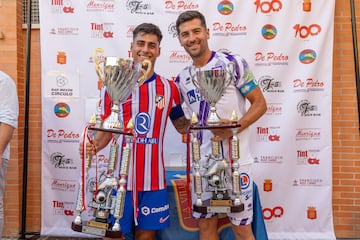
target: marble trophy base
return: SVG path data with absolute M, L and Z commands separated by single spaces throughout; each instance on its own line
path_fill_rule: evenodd
M 193 206 L 194 211 L 204 214 L 211 213 L 233 213 L 240 212 L 244 211 L 244 204 L 242 203 L 239 205 L 234 205 L 233 201 L 231 200 L 216 200 L 208 199 L 210 200 L 205 200 L 201 206 L 197 206 L 195 203 Z
M 115 231 L 108 229 L 108 224 L 106 223 L 102 223 L 94 221 L 87 221 L 89 222 L 84 222 L 81 224 L 77 224 L 73 222 L 72 221 L 71 229 L 75 231 L 93 235 L 102 236 L 100 237 L 114 238 L 123 239 L 123 236 L 121 231 Z

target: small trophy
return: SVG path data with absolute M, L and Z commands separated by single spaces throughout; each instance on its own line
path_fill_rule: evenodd
M 237 116 L 234 110 L 230 118 L 231 124 L 222 124 L 218 114 L 217 114 L 215 106 L 225 90 L 233 80 L 234 67 L 231 62 L 227 67 L 232 70 L 221 69 L 217 69 L 201 71 L 190 68 L 190 75 L 194 84 L 200 91 L 205 100 L 210 104 L 210 112 L 205 125 L 196 125 L 198 121 L 195 114 L 193 113 L 190 129 L 192 133 L 191 145 L 192 155 L 194 166 L 193 179 L 196 198 L 195 202 L 193 206 L 194 210 L 201 213 L 219 213 L 240 212 L 244 210 L 244 205 L 240 200 L 240 178 L 238 161 L 240 158 L 239 140 L 237 136 L 237 131 L 240 126 L 237 122 Z M 229 159 L 223 158 L 220 149 L 220 141 L 215 138 L 211 138 L 211 153 L 206 154 L 205 172 L 201 176 L 199 169 L 200 167 L 199 162 L 201 158 L 199 141 L 196 134 L 201 130 L 223 129 L 230 128 L 233 136 L 230 141 L 231 151 L 230 157 L 233 161 L 233 165 Z M 205 192 L 212 192 L 212 198 L 204 201 L 200 198 L 203 192 L 201 178 L 205 178 L 206 181 Z M 229 172 L 231 172 L 231 176 L 227 176 Z M 231 191 L 233 194 L 233 200 L 231 197 Z
M 122 218 L 125 199 L 127 177 L 131 154 L 131 141 L 133 137 L 133 123 L 132 119 L 126 124 L 127 131 L 124 130 L 124 126 L 119 117 L 119 105 L 130 95 L 134 88 L 140 86 L 147 78 L 152 66 L 151 62 L 147 59 L 141 64 L 129 59 L 125 59 L 116 57 L 103 57 L 103 49 L 96 49 L 94 53 L 96 74 L 99 76 L 98 86 L 105 87 L 107 92 L 113 103 L 110 116 L 106 118 L 101 126 L 90 126 L 88 131 L 102 131 L 112 133 L 113 137 L 110 147 L 109 162 L 105 178 L 100 179 L 91 190 L 92 198 L 87 207 L 94 209 L 94 219 L 82 222 L 81 213 L 85 210 L 84 203 L 84 190 L 83 181 L 80 185 L 76 207 L 77 215 L 72 224 L 72 229 L 76 231 L 105 237 L 116 238 L 122 237 L 119 221 Z M 114 173 L 118 161 L 119 145 L 117 141 L 120 136 L 124 134 L 125 144 L 122 148 L 122 157 L 120 164 L 119 174 Z M 89 157 L 86 162 L 86 170 L 90 167 Z M 147 67 L 145 69 L 141 68 L 143 64 Z M 99 65 L 103 62 L 103 68 Z

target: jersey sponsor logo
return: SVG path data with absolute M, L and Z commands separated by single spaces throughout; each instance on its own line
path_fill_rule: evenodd
M 187 92 L 187 97 L 190 104 L 192 104 L 196 102 L 196 101 L 200 101 L 201 99 L 201 95 L 198 89 L 191 89 L 191 90 Z
M 141 112 L 137 114 L 135 118 L 135 129 L 137 133 L 141 134 L 145 134 L 149 132 L 150 126 L 151 121 L 150 118 L 149 114 L 145 112 Z
M 146 216 L 150 214 L 151 212 L 150 213 L 150 208 L 146 206 L 145 206 L 141 208 L 141 213 Z
M 248 188 L 251 182 L 250 180 L 250 176 L 246 173 L 241 173 L 240 175 L 240 179 L 241 189 L 244 190 Z

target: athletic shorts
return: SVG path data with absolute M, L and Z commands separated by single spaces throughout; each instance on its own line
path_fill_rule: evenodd
M 138 209 L 139 209 L 137 221 L 138 225 L 134 227 L 134 211 L 133 204 L 132 191 L 128 191 L 126 192 L 124 209 L 123 216 L 120 220 L 121 231 L 125 234 L 131 232 L 136 228 L 144 230 L 158 230 L 163 229 L 170 226 L 169 204 L 168 197 L 168 193 L 166 189 L 155 191 L 146 191 L 138 192 Z
M 227 213 L 227 217 L 228 216 L 232 224 L 239 226 L 247 225 L 252 223 L 253 217 L 253 185 L 252 172 L 251 170 L 252 164 L 248 164 L 244 165 L 241 165 L 239 169 L 240 175 L 241 192 L 240 196 L 240 200 L 244 205 L 244 211 L 237 213 Z M 203 202 L 204 201 L 212 198 L 212 192 L 205 192 L 204 190 L 206 186 L 206 180 L 203 178 L 202 184 L 203 190 L 201 197 Z M 194 218 L 209 218 L 218 214 L 216 213 L 211 213 L 205 214 L 193 211 L 192 214 Z M 196 199 L 196 195 L 193 190 L 194 188 L 192 185 L 192 203 L 194 204 Z M 231 198 L 234 199 L 234 195 L 231 195 Z

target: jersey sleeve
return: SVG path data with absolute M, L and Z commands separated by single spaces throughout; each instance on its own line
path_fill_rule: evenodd
M 235 85 L 239 90 L 240 92 L 244 97 L 258 86 L 257 82 L 254 75 L 249 66 L 249 65 L 246 60 L 242 57 L 237 55 L 238 56 L 234 56 L 236 73 L 235 76 L 237 76 L 235 81 Z
M 172 104 L 172 107 L 170 113 L 170 119 L 173 120 L 177 119 L 180 117 L 184 116 L 184 113 L 181 106 L 181 97 L 180 92 L 176 84 L 171 80 L 169 80 L 171 86 L 172 92 L 172 98 L 173 100 L 171 104 Z

